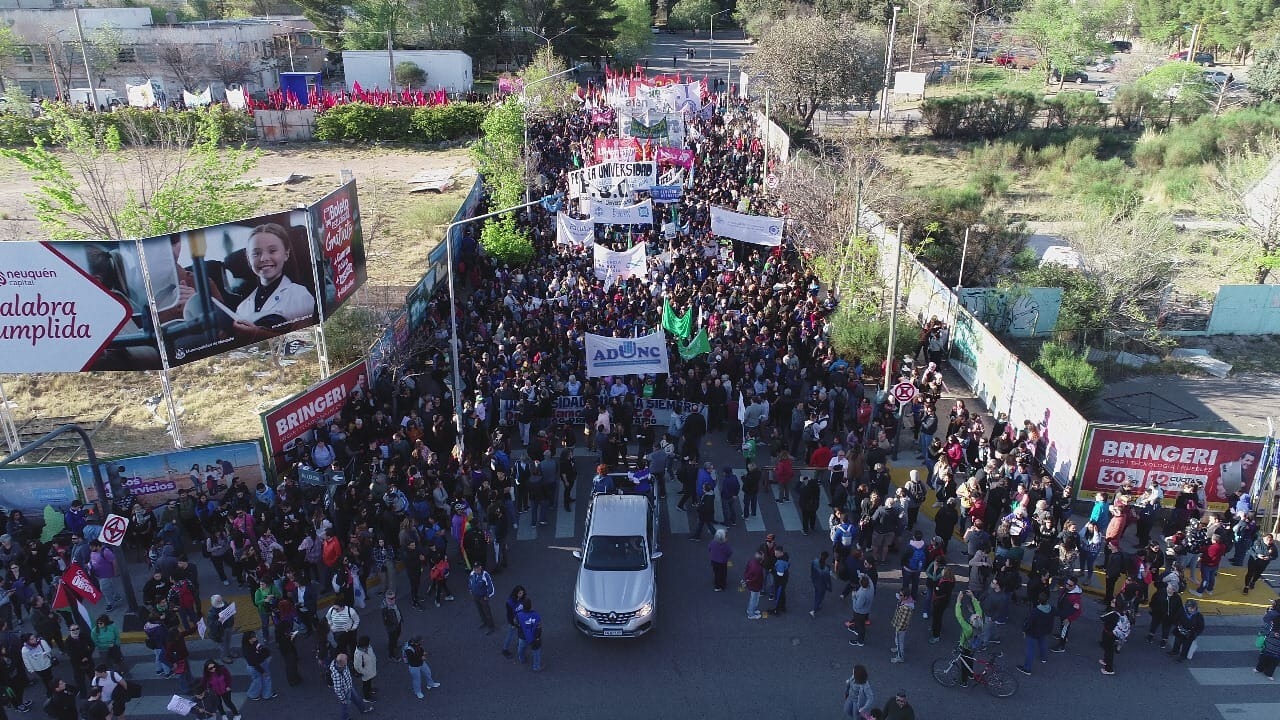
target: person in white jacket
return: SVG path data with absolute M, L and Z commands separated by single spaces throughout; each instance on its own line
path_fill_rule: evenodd
M 28 672 L 39 677 L 46 690 L 46 695 L 52 696 L 54 685 L 54 680 L 52 672 L 53 659 L 49 644 L 33 632 L 25 637 L 21 651 L 23 662 Z
M 375 690 L 373 686 L 373 681 L 377 674 L 377 661 L 369 636 L 365 635 L 359 638 L 353 661 L 353 669 L 362 682 L 361 694 L 366 701 L 375 700 Z

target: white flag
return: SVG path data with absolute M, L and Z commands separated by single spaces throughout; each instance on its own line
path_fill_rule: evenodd
M 613 375 L 669 373 L 666 338 L 664 332 L 660 331 L 637 338 L 618 338 L 589 334 L 585 335 L 585 345 L 588 377 L 598 377 Z

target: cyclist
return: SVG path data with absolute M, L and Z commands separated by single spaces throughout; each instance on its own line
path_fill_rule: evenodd
M 968 686 L 974 664 L 973 645 L 977 628 L 982 626 L 984 619 L 980 605 L 971 590 L 964 590 L 957 600 L 955 607 L 955 615 L 961 630 L 961 634 L 958 644 L 957 650 L 962 659 L 960 666 L 961 679 L 960 684 L 963 688 Z M 967 598 L 970 602 L 973 613 L 967 617 L 964 608 L 964 602 Z

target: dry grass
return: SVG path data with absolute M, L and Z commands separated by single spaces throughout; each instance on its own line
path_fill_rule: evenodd
M 350 168 L 357 180 L 366 240 L 370 285 L 413 285 L 423 276 L 427 255 L 442 236 L 436 225 L 450 221 L 470 186 L 473 176 L 465 149 L 438 151 L 330 146 L 287 146 L 265 149 L 252 178 L 297 174 L 311 176 L 299 182 L 257 190 L 263 212 L 310 203 L 339 186 L 339 171 Z M 303 353 L 281 368 L 266 344 L 179 367 L 170 374 L 174 393 L 182 408 L 180 424 L 186 446 L 261 437 L 259 413 L 320 379 L 315 352 Z M 107 373 L 0 375 L 18 425 L 30 419 L 68 416 L 88 420 L 111 419 L 95 435 L 95 446 L 103 457 L 162 451 L 172 446 L 163 423 L 145 403 L 162 392 L 158 373 Z M 24 194 L 30 189 L 29 174 L 7 161 L 0 161 L 0 213 L 11 218 L 0 222 L 5 239 L 39 239 L 41 235 Z M 456 189 L 440 195 L 408 193 L 407 179 L 426 169 L 452 169 L 458 178 Z M 309 330 L 296 335 L 311 338 Z M 163 404 L 158 411 L 167 418 Z

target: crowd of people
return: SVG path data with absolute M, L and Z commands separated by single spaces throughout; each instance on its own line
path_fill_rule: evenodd
M 304 666 L 317 668 L 347 716 L 374 710 L 381 661 L 405 665 L 414 697 L 438 687 L 421 634 L 402 639 L 406 610 L 445 605 L 461 595 L 473 603 L 485 633 L 497 632 L 490 599 L 501 596 L 495 580 L 515 564 L 512 541 L 521 523 L 545 525 L 558 507 L 569 511 L 580 488 L 575 463 L 579 446 L 598 454 L 600 482 L 619 469 L 651 478 L 657 497 L 677 483 L 681 509 L 696 514 L 695 541 L 720 518 L 709 549 L 715 591 L 726 590 L 731 528 L 756 512 L 759 493 L 799 505 L 806 535 L 828 531 L 831 546 L 802 566 L 770 534 L 744 566 L 748 619 L 786 613 L 790 574 L 808 566 L 817 617 L 829 592 L 851 602 L 850 642 L 865 647 L 876 589 L 886 571 L 902 574 L 892 615 L 881 623 L 893 632 L 893 662 L 907 662 L 906 636 L 918 610 L 934 643 L 953 633 L 962 655 L 1000 641 L 997 629 L 1027 604 L 1025 674 L 1047 650 L 1064 651 L 1097 566 L 1105 574 L 1103 674 L 1113 674 L 1120 627 L 1136 628 L 1138 607 L 1149 606 L 1148 636 L 1184 659 L 1205 622 L 1186 592 L 1212 594 L 1215 569 L 1230 548 L 1250 568 L 1249 587 L 1277 554 L 1270 535 L 1259 536 L 1245 498 L 1218 517 L 1190 490 L 1169 513 L 1126 491 L 1099 502 L 1085 527 L 1074 526 L 1069 493 L 1041 468 L 1047 445 L 1036 425 L 999 416 L 990 427 L 962 402 L 942 406 L 945 327 L 930 320 L 908 362 L 890 365 L 840 355 L 832 345 L 830 316 L 837 304 L 792 248 L 723 244 L 709 232 L 711 206 L 778 216 L 782 209 L 768 191 L 760 135 L 747 103 L 709 94 L 708 107 L 686 123 L 696 165 L 679 202 L 655 204 L 656 225 L 598 227 L 596 241 L 616 249 L 645 244 L 650 275 L 613 282 L 595 277 L 590 249 L 557 244 L 555 217 L 536 207 L 519 216 L 537 246 L 535 263 L 507 268 L 481 253 L 470 231 L 459 258 L 462 432 L 456 430 L 448 357 L 437 343 L 451 323 L 443 290 L 428 309 L 421 353 L 399 368 L 381 368 L 370 387 L 352 394 L 336 418 L 311 429 L 306 459 L 342 482 L 305 486 L 295 470 L 252 488 L 230 476 L 225 489 L 202 482 L 199 473 L 164 507 L 149 508 L 116 486 L 116 511 L 134 519 L 128 542 L 152 574 L 143 588 L 144 630 L 157 675 L 176 678 L 198 718 L 239 718 L 228 663 L 247 664 L 250 701 L 274 699 L 272 665 L 281 664 L 289 686 L 304 683 Z M 70 509 L 66 532 L 45 547 L 13 516 L 0 546 L 7 570 L 0 582 L 0 666 L 12 705 L 25 712 L 29 676 L 42 682 L 56 718 L 124 719 L 132 686 L 120 651 L 120 631 L 106 614 L 89 627 L 48 608 L 54 581 L 73 560 L 90 571 L 110 607 L 119 602 L 114 551 L 87 537 L 79 506 Z M 691 310 L 710 338 L 710 351 L 684 360 L 672 340 L 668 375 L 588 378 L 583 350 L 585 333 L 621 336 L 660 327 L 664 299 L 681 315 Z M 592 163 L 593 139 L 617 133 L 589 109 L 531 123 L 529 140 L 546 193 L 566 190 L 567 171 Z M 542 671 L 542 620 L 527 589 L 518 585 L 506 596 L 503 655 Z M 914 720 L 904 690 L 876 708 L 865 665 L 857 666 L 847 687 L 846 715 Z M 690 408 L 661 433 L 635 416 L 636 398 L 680 399 Z M 718 433 L 741 452 L 742 463 L 717 468 L 701 458 L 705 437 Z M 211 564 L 221 585 L 252 596 L 251 610 L 201 588 L 198 564 Z M 914 383 L 919 393 L 907 404 L 875 392 L 883 372 Z M 220 655 L 195 668 L 186 641 L 198 631 L 219 645 Z M 929 469 L 894 488 L 889 467 L 903 452 Z M 582 398 L 582 425 L 557 421 L 555 400 L 566 395 Z M 66 655 L 73 685 L 53 676 L 54 647 Z M 956 537 L 969 572 L 962 587 L 950 549 Z M 933 489 L 935 530 L 916 528 Z M 249 614 L 251 630 L 235 638 L 236 612 Z M 1280 641 L 1269 636 L 1262 657 L 1275 658 Z M 1136 526 L 1136 546 L 1126 546 L 1128 525 Z M 31 632 L 13 632 L 27 614 Z M 1276 661 L 1258 663 L 1270 678 Z

